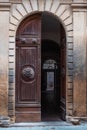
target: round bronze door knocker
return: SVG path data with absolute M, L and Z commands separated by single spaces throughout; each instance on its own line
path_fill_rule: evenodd
M 25 81 L 30 81 L 34 79 L 35 73 L 33 68 L 29 66 L 25 66 L 24 68 L 23 66 L 22 73 L 22 79 Z

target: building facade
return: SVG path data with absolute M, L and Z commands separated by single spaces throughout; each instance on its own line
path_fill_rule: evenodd
M 48 99 L 46 98 L 47 96 L 52 98 L 52 94 L 56 102 L 57 107 L 56 108 L 57 112 L 61 114 L 62 119 L 67 120 L 74 118 L 83 119 L 87 119 L 87 57 L 87 11 L 87 0 L 0 0 L 0 45 L 1 43 L 0 52 L 0 115 L 10 117 L 11 122 L 18 122 L 41 121 L 45 107 L 49 105 L 48 109 L 51 108 L 52 100 L 50 105 L 49 101 L 45 104 Z M 45 94 L 48 92 L 50 95 Z

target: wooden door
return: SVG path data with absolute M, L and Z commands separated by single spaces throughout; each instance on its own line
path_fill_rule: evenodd
M 20 25 L 17 31 L 16 42 L 16 95 L 15 93 L 16 101 L 16 122 L 23 122 L 36 121 L 40 121 L 41 119 L 41 99 L 40 95 L 41 81 L 41 62 L 40 64 L 41 58 L 40 50 L 41 36 L 41 15 L 39 14 L 30 17 L 24 20 Z
M 60 104 L 61 116 L 63 120 L 66 120 L 66 43 L 65 38 L 64 31 L 60 34 L 62 34 L 61 41 L 60 55 Z

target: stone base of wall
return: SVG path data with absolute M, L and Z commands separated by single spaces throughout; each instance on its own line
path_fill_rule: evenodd
M 70 116 L 66 116 L 66 121 L 73 124 L 74 125 L 81 125 L 79 124 L 83 121 L 87 121 L 87 117 L 78 117 Z
M 11 122 L 10 123 L 10 118 L 6 116 L 0 116 L 0 127 L 8 127 L 9 126 Z

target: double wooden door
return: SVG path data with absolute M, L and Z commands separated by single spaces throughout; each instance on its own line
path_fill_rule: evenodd
M 41 121 L 41 14 L 36 14 L 38 15 L 34 15 L 27 18 L 21 22 L 17 31 L 16 40 L 16 76 L 15 80 L 16 84 L 16 88 L 15 99 L 16 99 L 15 104 L 16 118 L 16 122 L 26 122 L 37 121 Z M 61 79 L 61 86 L 61 105 L 62 103 L 62 99 L 64 99 L 63 91 L 65 93 L 63 90 L 65 85 L 65 79 L 63 76 Z M 62 66 L 65 65 L 65 61 L 62 62 L 62 59 L 61 62 Z M 61 107 L 65 107 L 64 103 Z M 62 54 L 64 49 L 62 49 L 61 52 Z M 63 57 L 64 53 L 61 57 L 61 60 Z M 63 69 L 62 67 L 61 69 Z

